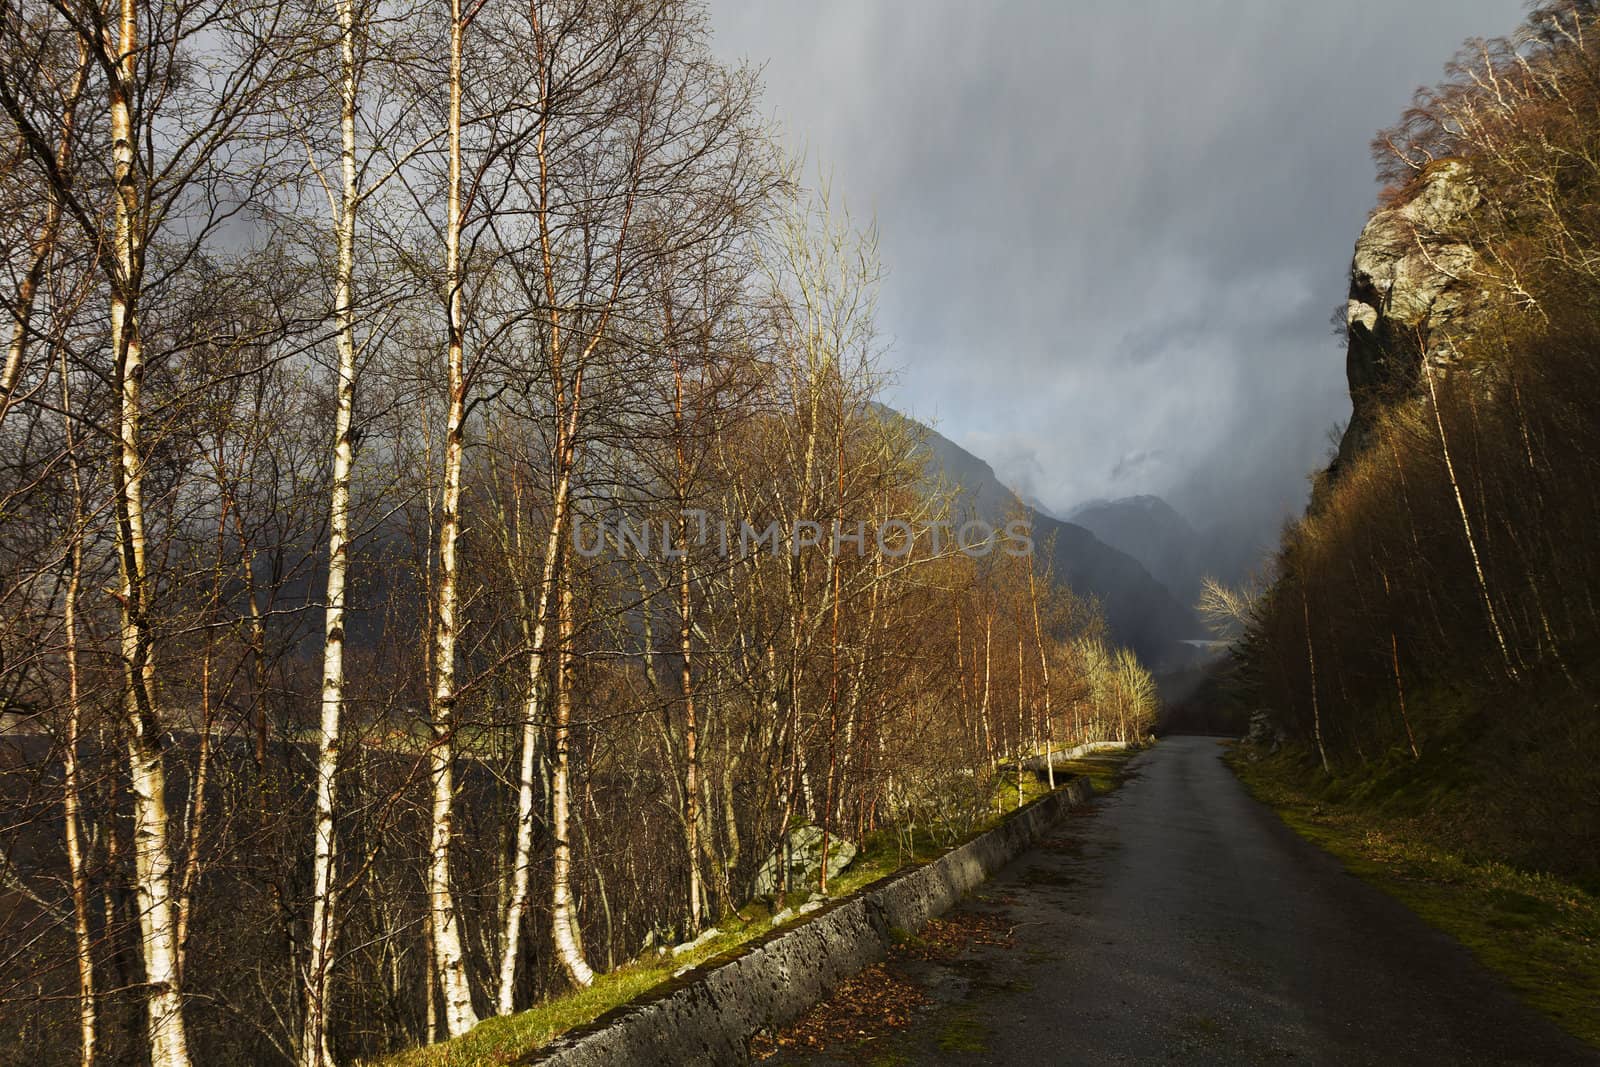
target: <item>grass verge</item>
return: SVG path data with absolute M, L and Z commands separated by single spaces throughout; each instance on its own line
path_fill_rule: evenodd
M 1319 772 L 1311 770 L 1303 753 L 1287 750 L 1275 757 L 1251 758 L 1248 750 L 1235 746 L 1226 760 L 1252 793 L 1275 810 L 1290 828 L 1340 859 L 1350 871 L 1401 901 L 1427 922 L 1457 939 L 1531 1005 L 1576 1037 L 1600 1049 L 1600 900 L 1574 883 L 1546 873 L 1522 870 L 1496 860 L 1464 856 L 1431 820 L 1383 813 L 1376 805 L 1361 802 L 1335 780 L 1318 787 Z
M 1069 761 L 1059 761 L 1055 763 L 1055 772 L 1058 783 L 1074 776 L 1088 777 L 1097 796 L 1110 793 L 1120 786 L 1129 775 L 1127 765 L 1130 759 L 1143 749 L 1137 748 L 1112 750 Z

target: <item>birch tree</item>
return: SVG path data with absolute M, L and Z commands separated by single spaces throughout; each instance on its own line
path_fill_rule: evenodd
M 450 1037 L 464 1033 L 479 1022 L 472 1002 L 451 879 L 450 858 L 455 829 L 453 764 L 455 743 L 457 613 L 459 609 L 458 545 L 468 380 L 462 300 L 462 237 L 463 233 L 462 138 L 463 50 L 467 19 L 458 0 L 450 0 L 447 142 L 448 164 L 444 242 L 444 293 L 447 354 L 447 384 L 443 484 L 439 508 L 439 537 L 434 624 L 434 681 L 429 712 L 432 731 L 432 828 L 428 880 L 435 967 L 443 998 L 445 1030 Z
M 304 1019 L 299 1056 L 304 1067 L 323 1067 L 334 1062 L 327 1038 L 336 919 L 336 786 L 341 757 L 345 691 L 345 617 L 351 529 L 351 481 L 354 456 L 353 430 L 357 361 L 355 322 L 355 239 L 360 196 L 358 183 L 356 125 L 361 69 L 357 62 L 358 31 L 356 0 L 337 0 L 339 131 L 337 186 L 328 190 L 335 242 L 334 288 L 335 409 L 329 496 L 327 581 L 325 586 L 319 732 L 315 776 L 311 908 Z

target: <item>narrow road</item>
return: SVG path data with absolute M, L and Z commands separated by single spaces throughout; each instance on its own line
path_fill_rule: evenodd
M 1458 944 L 1424 924 L 1401 905 L 1344 871 L 1335 859 L 1298 837 L 1251 797 L 1222 762 L 1215 739 L 1179 737 L 1135 757 L 1123 787 L 1061 824 L 1046 841 L 1003 871 L 968 908 L 995 916 L 1013 932 L 1011 947 L 980 947 L 930 979 L 939 1004 L 907 1037 L 902 1051 L 909 1062 L 1036 1064 L 1079 1063 L 1559 1064 L 1600 1062 L 1600 1057 L 1521 1004 Z

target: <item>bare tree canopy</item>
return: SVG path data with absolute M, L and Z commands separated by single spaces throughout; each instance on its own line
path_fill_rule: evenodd
M 1144 734 L 1156 705 L 1150 678 L 1130 655 L 1102 645 L 1097 615 L 1028 556 L 1026 522 L 962 545 L 958 499 L 931 479 L 914 423 L 882 415 L 876 236 L 802 181 L 758 115 L 755 72 L 715 61 L 702 8 L 686 1 L 281 4 L 271 0 L 26 0 L 0 22 L 0 103 L 9 133 L 0 176 L 8 328 L 0 401 L 0 1032 L 7 1056 L 39 1063 L 343 1063 L 456 1035 L 610 971 L 653 943 L 690 938 L 755 899 L 759 872 L 807 831 L 835 854 L 915 828 L 950 841 L 1010 801 L 1021 756 L 1086 739 Z M 828 888 L 825 861 L 765 887 L 777 899 Z

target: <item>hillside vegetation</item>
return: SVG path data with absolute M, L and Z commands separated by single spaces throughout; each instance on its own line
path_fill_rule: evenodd
M 1318 483 L 1310 512 L 1283 538 L 1276 582 L 1251 605 L 1233 673 L 1239 696 L 1250 709 L 1262 709 L 1311 755 L 1300 767 L 1304 780 L 1336 801 L 1402 818 L 1467 858 L 1553 872 L 1600 889 L 1600 377 L 1594 367 L 1600 348 L 1600 14 L 1591 3 L 1540 6 L 1512 38 L 1471 44 L 1374 148 L 1388 189 L 1357 250 L 1350 308 L 1352 423 L 1335 466 Z

